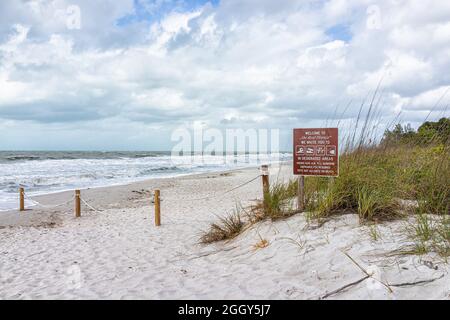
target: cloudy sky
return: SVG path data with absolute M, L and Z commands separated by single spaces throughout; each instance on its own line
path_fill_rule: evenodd
M 171 134 L 177 127 L 198 124 L 212 128 L 281 128 L 282 134 L 281 147 L 289 145 L 291 128 L 349 124 L 355 121 L 360 105 L 381 83 L 378 116 L 381 123 L 388 123 L 397 116 L 400 121 L 416 126 L 429 115 L 433 119 L 449 114 L 450 92 L 450 1 L 433 0 L 348 0 L 282 0 L 12 0 L 0 0 L 0 150 L 39 149 L 66 150 L 169 150 L 173 144 L 170 140 Z

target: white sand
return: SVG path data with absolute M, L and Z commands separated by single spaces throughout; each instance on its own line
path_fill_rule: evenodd
M 162 179 L 121 186 L 83 191 L 81 196 L 94 206 L 105 210 L 101 212 L 88 211 L 83 205 L 83 217 L 74 219 L 72 205 L 51 210 L 34 208 L 24 213 L 12 212 L 0 214 L 0 299 L 269 299 L 317 299 L 329 292 L 366 276 L 343 252 L 347 252 L 362 267 L 374 276 L 329 299 L 450 299 L 450 267 L 435 256 L 388 256 L 392 251 L 408 244 L 403 231 L 405 222 L 386 223 L 379 227 L 382 240 L 372 241 L 367 227 L 359 225 L 357 217 L 353 215 L 341 216 L 316 229 L 307 229 L 304 215 L 298 215 L 284 221 L 260 223 L 232 241 L 210 245 L 198 245 L 200 230 L 205 230 L 212 221 L 234 208 L 236 199 L 245 204 L 261 196 L 261 182 L 258 180 L 219 199 L 188 201 L 231 188 L 259 174 L 258 169 L 245 169 L 226 174 L 208 174 L 172 179 Z M 162 227 L 156 228 L 153 223 L 153 207 L 148 194 L 132 191 L 162 189 Z M 40 202 L 48 205 L 63 202 L 71 198 L 72 192 L 39 197 Z M 391 286 L 392 292 L 374 278 L 393 285 L 439 278 L 433 282 L 408 286 Z M 280 179 L 290 178 L 290 165 L 282 167 Z M 270 245 L 261 249 L 254 248 L 261 238 L 267 240 Z M 271 167 L 271 181 L 275 181 L 278 168 Z

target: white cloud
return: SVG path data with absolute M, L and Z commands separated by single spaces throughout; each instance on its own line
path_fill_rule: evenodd
M 8 123 L 8 128 L 23 121 L 33 121 L 33 127 L 63 123 L 58 129 L 64 134 L 69 123 L 76 123 L 86 129 L 118 121 L 124 131 L 134 132 L 136 126 L 162 126 L 168 130 L 181 123 L 204 121 L 213 126 L 229 125 L 240 126 L 274 126 L 284 128 L 301 125 L 320 125 L 334 114 L 336 105 L 344 108 L 350 100 L 356 101 L 343 117 L 351 118 L 357 115 L 359 103 L 375 89 L 382 78 L 383 106 L 380 106 L 382 116 L 391 117 L 404 110 L 404 121 L 415 121 L 433 107 L 442 90 L 450 86 L 450 52 L 450 5 L 445 2 L 386 0 L 377 2 L 379 25 L 375 28 L 368 28 L 368 19 L 374 19 L 371 1 L 347 1 L 335 0 L 322 2 L 250 0 L 245 1 L 223 0 L 215 7 L 209 5 L 182 12 L 177 9 L 155 20 L 134 22 L 118 27 L 117 20 L 134 12 L 133 1 L 79 1 L 83 24 L 81 30 L 67 30 L 61 15 L 69 2 L 61 0 L 24 2 L 2 1 L 0 9 L 8 17 L 0 22 L 0 119 Z M 154 13 L 165 1 L 141 3 Z M 449 103 L 450 97 L 445 97 L 441 104 Z M 339 34 L 340 30 L 348 30 L 349 35 Z
M 1 50 L 8 52 L 14 51 L 17 47 L 19 45 L 25 41 L 27 37 L 27 35 L 29 31 L 29 27 L 24 26 L 20 24 L 16 24 L 11 27 L 14 31 L 10 36 L 6 43 L 1 46 Z
M 436 111 L 442 111 L 448 109 L 450 103 L 448 98 L 450 95 L 450 86 L 445 86 L 423 92 L 416 96 L 409 98 L 405 98 L 403 110 L 408 110 L 429 111 L 432 109 Z
M 327 64 L 332 64 L 337 67 L 341 66 L 345 66 L 346 48 L 347 46 L 345 42 L 340 40 L 337 40 L 330 42 L 314 47 L 307 48 L 303 54 L 298 58 L 297 62 L 297 66 L 302 69 L 314 69 L 322 67 Z

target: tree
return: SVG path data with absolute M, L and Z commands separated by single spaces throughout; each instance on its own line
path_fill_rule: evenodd
M 412 128 L 410 124 L 403 126 L 400 124 L 396 125 L 393 130 L 386 130 L 381 142 L 382 145 L 392 145 L 413 143 L 421 145 L 438 144 L 446 144 L 450 143 L 450 118 L 442 118 L 436 122 L 428 121 L 422 124 L 419 128 L 417 132 Z
M 442 118 L 436 122 L 432 122 L 428 121 L 421 125 L 418 130 L 418 135 L 420 140 L 424 142 L 429 142 L 427 143 L 433 142 L 447 144 L 450 140 L 450 118 Z
M 383 138 L 381 142 L 384 145 L 390 145 L 402 143 L 408 143 L 414 141 L 416 133 L 409 123 L 403 127 L 400 123 L 395 126 L 393 130 L 391 131 L 387 129 L 384 134 Z

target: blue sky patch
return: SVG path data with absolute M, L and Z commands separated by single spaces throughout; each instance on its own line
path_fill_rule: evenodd
M 347 42 L 349 42 L 352 38 L 352 33 L 351 33 L 349 25 L 339 24 L 330 28 L 325 31 L 326 35 L 333 39 L 334 40 L 341 40 Z
M 218 6 L 220 1 L 221 0 L 171 0 L 167 1 L 163 0 L 134 0 L 134 13 L 118 19 L 117 24 L 119 26 L 124 26 L 132 23 L 146 21 L 151 22 L 159 20 L 172 11 L 185 12 L 192 11 L 208 3 L 214 6 Z

